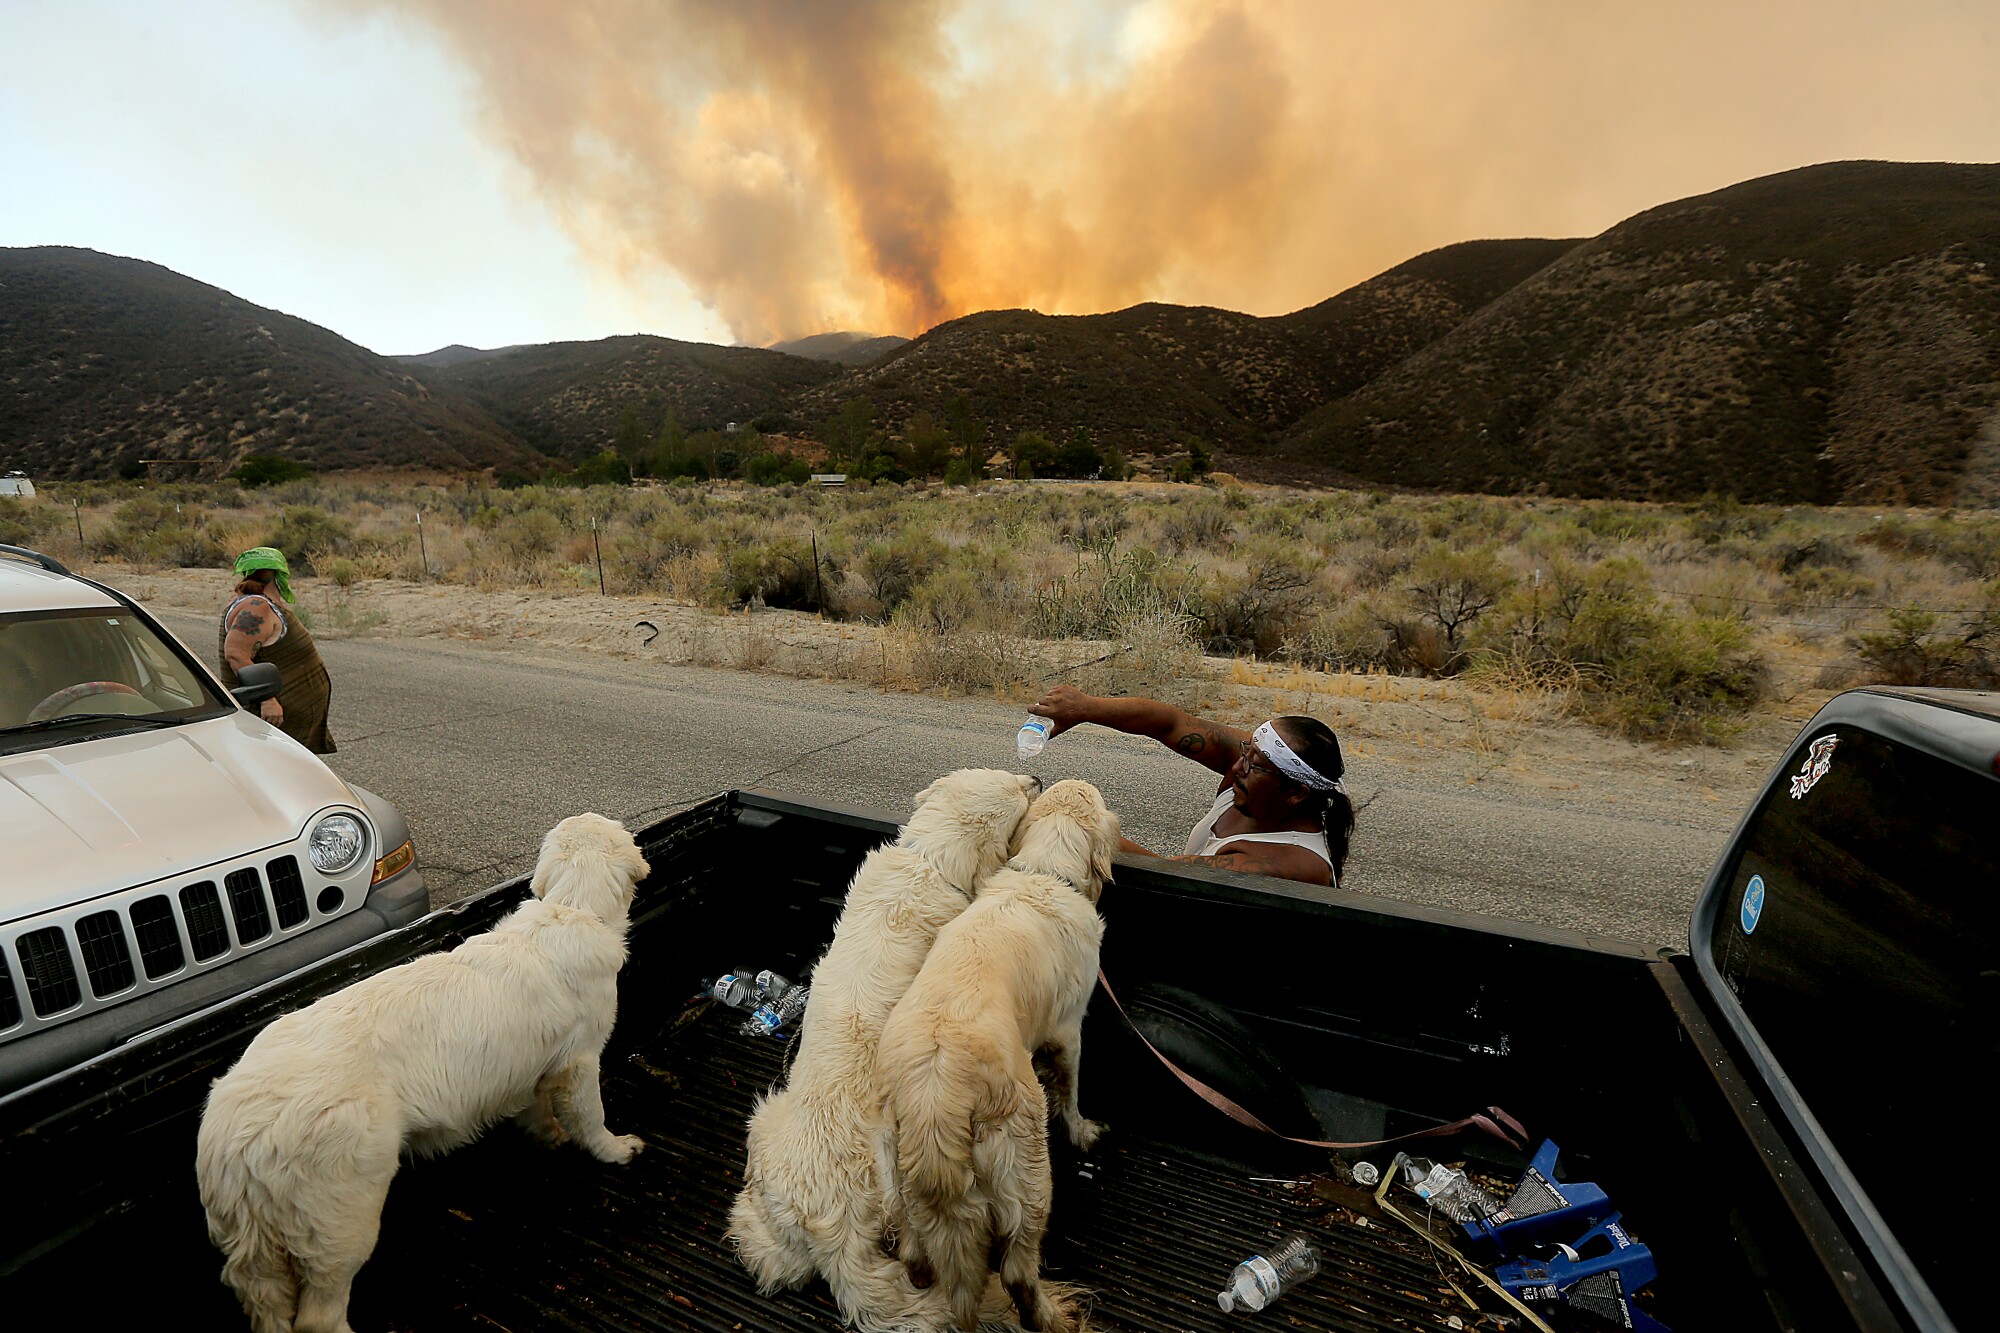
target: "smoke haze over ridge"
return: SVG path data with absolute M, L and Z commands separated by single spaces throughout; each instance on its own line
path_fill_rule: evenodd
M 844 328 L 912 334 L 970 310 L 1022 306 L 1073 314 L 1155 299 L 1273 314 L 1311 304 L 1427 248 L 1479 236 L 1590 235 L 1641 209 L 1761 174 L 1837 158 L 1992 160 L 2000 155 L 2000 82 L 1990 79 L 2000 21 L 1991 5 L 1949 0 L 1907 9 L 1848 0 L 1741 5 L 1705 0 L 1674 8 L 1476 0 L 1419 0 L 1395 6 L 1310 0 L 1103 0 L 1095 5 L 934 0 L 567 0 L 308 0 L 335 13 L 387 13 L 435 35 L 474 81 L 484 131 L 520 165 L 533 190 L 592 261 L 618 273 L 672 272 L 748 344 Z

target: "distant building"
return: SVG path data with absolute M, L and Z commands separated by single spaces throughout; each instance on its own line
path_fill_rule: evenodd
M 846 474 L 811 474 L 810 481 L 824 488 L 833 488 L 844 487 L 847 479 Z
M 23 471 L 13 470 L 0 477 L 0 495 L 9 496 L 32 497 L 37 493 L 34 485 Z

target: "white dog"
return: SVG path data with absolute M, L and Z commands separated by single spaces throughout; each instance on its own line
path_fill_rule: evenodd
M 223 1279 L 237 1292 L 257 1333 L 349 1333 L 346 1312 L 352 1280 L 375 1246 L 382 1208 L 402 1151 L 431 1156 L 461 1146 L 509 1115 L 551 1143 L 569 1137 L 603 1162 L 626 1163 L 643 1145 L 637 1137 L 613 1135 L 604 1127 L 598 1075 L 601 1050 L 613 1026 L 628 912 L 635 886 L 650 870 L 631 835 L 617 822 L 593 813 L 563 820 L 544 837 L 528 900 L 493 928 L 456 948 L 377 974 L 268 1025 L 211 1091 L 198 1135 L 197 1176 L 211 1239 L 224 1253 Z
M 847 1322 L 868 1330 L 906 1326 L 930 1300 L 911 1286 L 900 1265 L 882 1251 L 881 1186 L 876 1177 L 874 1058 L 883 1023 L 917 974 L 939 930 L 967 908 L 976 881 L 1000 865 L 1039 785 L 1036 779 L 984 768 L 955 772 L 925 788 L 896 840 L 869 853 L 850 885 L 832 943 L 814 968 L 799 1049 L 785 1088 L 761 1100 L 749 1122 L 745 1184 L 731 1209 L 729 1234 L 763 1292 L 802 1285 L 817 1273 L 825 1278 Z
M 1036 800 L 1023 826 L 1018 854 L 981 884 L 972 906 L 941 932 L 923 968 L 884 1029 L 877 1065 L 882 1111 L 880 1127 L 887 1223 L 899 1233 L 899 1252 L 915 1280 L 935 1279 L 960 1330 L 978 1327 L 990 1271 L 996 1267 L 1026 1330 L 1071 1328 L 1074 1317 L 1040 1280 L 1040 1248 L 1052 1197 L 1047 1135 L 1051 1099 L 1078 1147 L 1091 1147 L 1102 1128 L 1081 1116 L 1077 1104 L 1082 1019 L 1095 982 L 1104 923 L 1094 908 L 1119 843 L 1119 821 L 1087 782 L 1059 781 Z M 1033 1065 L 1036 1052 L 1046 1050 L 1055 1073 L 1046 1094 Z

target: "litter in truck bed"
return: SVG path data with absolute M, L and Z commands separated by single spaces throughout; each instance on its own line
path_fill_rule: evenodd
M 544 1150 L 503 1125 L 452 1157 L 411 1165 L 393 1187 L 375 1258 L 357 1281 L 353 1305 L 355 1326 L 412 1330 L 710 1330 L 716 1333 L 826 1333 L 841 1326 L 822 1285 L 761 1297 L 724 1239 L 727 1209 L 740 1183 L 743 1127 L 756 1094 L 778 1078 L 783 1047 L 739 1034 L 730 1014 L 713 1008 L 669 1037 L 606 1052 L 606 1119 L 615 1131 L 642 1135 L 649 1147 L 627 1167 L 602 1167 L 576 1152 Z M 1087 1159 L 1059 1155 L 1055 1214 L 1045 1252 L 1049 1276 L 1084 1288 L 1091 1327 L 1113 1333 L 1241 1330 L 1246 1316 L 1222 1313 L 1214 1294 L 1238 1260 L 1286 1232 L 1304 1232 L 1321 1251 L 1321 1272 L 1256 1319 L 1265 1326 L 1347 1333 L 1395 1333 L 1503 1327 L 1457 1293 L 1422 1240 L 1321 1199 L 1299 1184 L 1256 1181 L 1239 1165 L 1210 1162 L 1115 1124 Z M 544 1247 L 519 1243 L 535 1233 L 550 1238 Z

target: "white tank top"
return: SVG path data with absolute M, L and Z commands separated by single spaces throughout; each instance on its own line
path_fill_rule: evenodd
M 1324 832 L 1297 832 L 1243 833 L 1218 837 L 1213 835 L 1213 826 L 1222 813 L 1233 805 L 1233 792 L 1226 788 L 1219 793 L 1210 811 L 1192 830 L 1187 846 L 1187 855 L 1214 856 L 1222 847 L 1235 842 L 1254 842 L 1288 844 L 1302 847 L 1324 860 L 1332 869 L 1332 861 Z M 1339 878 L 1337 872 L 1334 877 L 1337 884 Z

